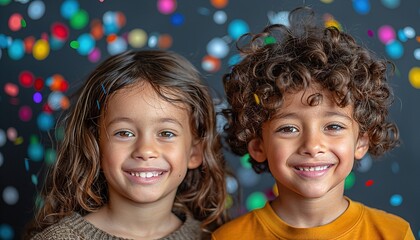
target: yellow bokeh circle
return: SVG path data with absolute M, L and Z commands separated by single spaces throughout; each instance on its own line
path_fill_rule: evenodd
M 408 78 L 409 76 L 409 81 L 414 88 L 420 89 L 420 67 L 414 67 L 409 71 Z

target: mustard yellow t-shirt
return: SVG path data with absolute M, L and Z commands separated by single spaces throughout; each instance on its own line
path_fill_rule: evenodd
M 227 239 L 231 240 L 238 239 L 291 239 L 295 240 L 302 239 L 308 240 L 313 239 L 319 240 L 324 239 L 356 240 L 354 239 L 382 240 L 386 239 L 395 240 L 403 239 L 410 240 L 414 240 L 415 238 L 408 222 L 398 216 L 376 209 L 368 207 L 360 203 L 349 200 L 349 207 L 344 213 L 331 223 L 322 226 L 311 228 L 297 228 L 290 226 L 279 218 L 268 203 L 263 208 L 252 211 L 225 224 L 215 231 L 212 235 L 212 240 L 220 240 Z

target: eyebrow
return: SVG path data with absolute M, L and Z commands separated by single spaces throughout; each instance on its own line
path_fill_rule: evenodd
M 353 120 L 351 117 L 344 113 L 333 111 L 329 111 L 325 113 L 324 112 L 323 116 L 330 117 L 336 116 L 344 118 L 350 121 L 354 121 Z M 289 112 L 291 113 L 281 113 L 277 114 L 273 117 L 274 119 L 289 118 L 293 118 L 298 117 L 298 114 L 294 112 Z
M 109 126 L 110 125 L 121 122 L 135 123 L 135 122 L 132 118 L 124 117 L 117 117 L 115 118 L 114 118 L 110 121 L 109 121 L 107 125 Z M 173 123 L 181 127 L 183 127 L 183 126 L 180 121 L 176 120 L 178 119 L 170 118 L 158 118 L 156 122 L 161 123 Z

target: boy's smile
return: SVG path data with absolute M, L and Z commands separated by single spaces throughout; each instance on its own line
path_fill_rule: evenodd
M 344 180 L 352 169 L 354 160 L 362 158 L 368 149 L 368 140 L 366 135 L 359 138 L 359 125 L 352 119 L 353 111 L 352 105 L 342 108 L 338 107 L 331 99 L 330 93 L 310 88 L 305 92 L 301 91 L 296 94 L 286 94 L 286 100 L 273 118 L 262 125 L 262 138 L 252 140 L 248 146 L 249 151 L 252 157 L 259 162 L 268 161 L 270 171 L 275 179 L 280 194 L 290 194 L 305 198 L 319 198 L 327 195 L 333 190 L 344 191 Z M 322 100 L 316 106 L 310 106 L 307 102 L 308 97 L 317 93 L 322 94 Z

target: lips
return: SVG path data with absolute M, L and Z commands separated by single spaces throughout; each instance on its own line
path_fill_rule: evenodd
M 315 165 L 307 166 L 309 165 L 294 166 L 294 170 L 295 169 L 297 174 L 303 177 L 308 178 L 316 178 L 324 176 L 334 164 L 317 164 L 319 165 Z

